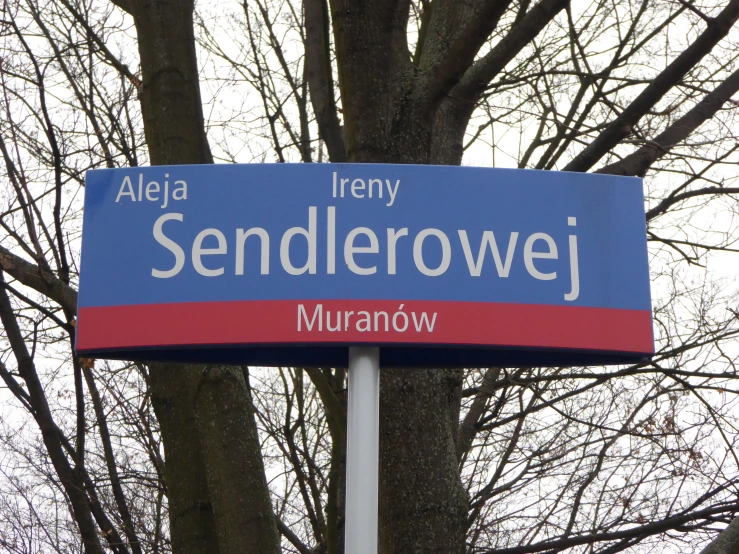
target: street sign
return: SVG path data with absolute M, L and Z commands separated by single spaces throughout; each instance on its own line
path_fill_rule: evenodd
M 346 365 L 348 345 L 380 345 L 382 366 L 468 367 L 624 363 L 640 360 L 654 353 L 642 183 L 640 179 L 590 174 L 463 167 L 357 164 L 253 164 L 249 165 L 162 166 L 91 171 L 87 174 L 76 348 L 81 355 L 112 358 L 311 366 Z

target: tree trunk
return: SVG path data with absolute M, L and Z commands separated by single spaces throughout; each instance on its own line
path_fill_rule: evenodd
M 208 366 L 200 369 L 194 393 L 195 417 L 198 423 L 198 433 L 214 514 L 220 554 L 232 554 L 253 553 L 268 554 L 280 552 L 279 534 L 272 511 L 252 403 L 241 368 L 221 366 Z
M 174 553 L 214 553 L 275 554 L 280 551 L 280 538 L 271 507 L 252 404 L 240 369 L 166 364 L 154 364 L 151 369 L 152 400 L 161 426 L 166 458 L 166 476 L 170 509 L 170 529 Z M 152 165 L 213 163 L 205 132 L 193 27 L 193 1 L 128 0 L 119 4 L 133 14 L 137 30 L 143 80 L 140 90 L 144 127 Z
M 450 414 L 458 414 L 459 372 L 435 369 L 412 371 L 386 368 L 381 375 L 380 423 L 379 549 L 381 554 L 434 553 L 455 554 L 465 552 L 467 501 L 460 479 L 455 448 L 456 422 Z M 345 124 L 345 137 L 349 161 L 363 163 L 432 163 L 431 143 L 434 115 L 445 93 L 452 84 L 460 65 L 426 55 L 415 68 L 409 57 L 406 33 L 408 10 L 406 1 L 382 0 L 371 3 L 334 0 L 331 4 Z M 449 40 L 455 43 L 460 35 L 442 21 L 436 19 L 434 36 L 426 35 L 436 48 L 436 57 L 445 58 L 447 49 L 439 36 L 449 30 Z M 467 17 L 464 6 L 448 6 L 452 20 Z
M 213 513 L 197 431 L 197 424 L 192 407 L 192 383 L 197 379 L 198 367 L 175 364 L 151 364 L 150 371 L 152 402 L 159 424 L 166 457 L 165 472 L 169 509 L 170 531 L 173 552 L 177 554 L 218 554 L 219 550 Z
M 456 426 L 450 417 L 458 401 L 455 392 L 459 384 L 459 373 L 452 370 L 421 370 L 383 369 L 381 377 L 380 425 L 380 527 L 379 548 L 380 554 L 411 554 L 420 553 L 459 554 L 464 552 L 466 527 L 467 499 L 460 480 L 455 447 Z

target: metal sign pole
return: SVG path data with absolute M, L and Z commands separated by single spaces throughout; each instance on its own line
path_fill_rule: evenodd
M 379 461 L 379 400 L 380 388 L 379 347 L 349 347 L 347 429 L 346 504 L 345 554 L 377 554 L 378 530 L 378 483 Z

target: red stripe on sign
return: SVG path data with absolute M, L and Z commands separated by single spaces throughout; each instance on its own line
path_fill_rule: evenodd
M 77 350 L 82 351 L 199 345 L 248 345 L 332 343 L 370 344 L 481 345 L 653 353 L 652 321 L 650 311 L 567 306 L 429 301 L 340 300 L 308 301 L 291 300 L 184 303 L 79 308 Z

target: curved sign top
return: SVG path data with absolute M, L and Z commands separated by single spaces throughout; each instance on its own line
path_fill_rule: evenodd
M 164 166 L 90 171 L 87 175 L 76 349 L 83 355 L 113 358 L 313 366 L 346 364 L 346 345 L 380 344 L 382 365 L 453 367 L 628 363 L 654 353 L 642 183 L 640 179 L 604 175 L 464 167 L 358 164 L 252 164 L 248 165 Z

